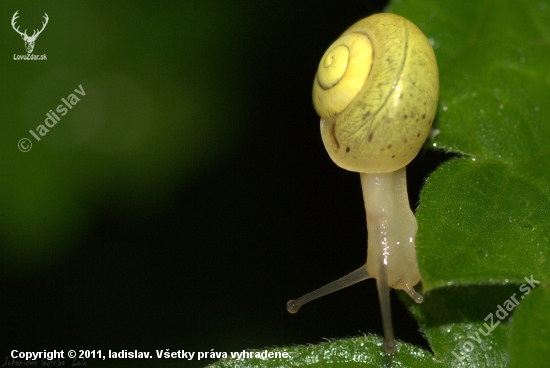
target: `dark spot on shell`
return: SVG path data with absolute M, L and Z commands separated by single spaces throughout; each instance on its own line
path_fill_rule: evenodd
M 399 97 L 399 99 L 402 99 L 403 95 L 404 94 L 400 94 Z
M 350 147 L 346 147 L 346 152 L 349 152 L 350 151 Z
M 369 111 L 368 111 L 363 114 L 363 118 L 368 118 L 370 116 L 371 112 Z
M 422 119 L 425 119 L 426 115 L 424 113 L 422 116 Z
M 392 159 L 395 158 L 395 155 L 392 155 L 391 159 L 392 157 Z
M 405 143 L 409 142 L 408 141 L 405 137 L 404 142 Z
M 336 149 L 339 150 L 340 146 L 335 134 L 335 125 L 334 123 L 331 127 L 330 132 L 333 140 L 336 146 Z
M 408 115 L 404 115 L 403 118 L 406 119 L 408 118 Z
M 371 132 L 368 137 L 368 142 L 371 142 L 373 137 L 373 132 Z
M 389 149 L 393 146 L 391 144 L 387 146 L 387 149 Z
M 417 137 L 420 137 L 420 133 L 419 134 L 418 132 Z
M 416 121 L 417 123 L 419 120 L 419 118 L 417 118 Z

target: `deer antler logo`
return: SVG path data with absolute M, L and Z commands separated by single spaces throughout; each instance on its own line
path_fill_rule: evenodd
M 18 9 L 13 16 L 11 22 L 13 29 L 19 34 L 20 34 L 25 43 L 25 47 L 28 54 L 32 53 L 34 48 L 35 42 L 40 33 L 43 31 L 47 24 L 49 19 L 46 13 L 44 17 L 45 21 L 41 30 L 34 30 L 32 36 L 28 36 L 26 33 L 26 28 L 24 32 L 19 31 L 19 25 L 16 29 L 16 20 L 19 16 L 18 15 Z

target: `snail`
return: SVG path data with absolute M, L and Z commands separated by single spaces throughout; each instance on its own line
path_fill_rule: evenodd
M 397 351 L 391 319 L 390 288 L 403 289 L 416 303 L 422 303 L 423 297 L 413 288 L 421 279 L 417 261 L 415 239 L 418 226 L 409 204 L 406 183 L 406 166 L 418 153 L 429 133 L 435 116 L 439 94 L 439 77 L 435 54 L 427 38 L 413 23 L 398 15 L 382 13 L 362 19 L 349 28 L 326 51 L 320 62 L 313 86 L 313 102 L 316 111 L 321 118 L 320 124 L 323 143 L 331 159 L 340 167 L 350 171 L 359 172 L 367 217 L 368 247 L 366 264 L 344 277 L 286 304 L 289 313 L 296 313 L 301 306 L 314 299 L 372 277 L 376 279 L 384 333 L 384 351 L 393 354 Z

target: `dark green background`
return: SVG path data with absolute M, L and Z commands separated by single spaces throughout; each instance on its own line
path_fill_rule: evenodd
M 366 259 L 366 224 L 358 174 L 347 172 L 334 165 L 322 145 L 317 117 L 311 103 L 311 86 L 319 58 L 338 35 L 354 22 L 385 7 L 385 2 L 350 1 L 340 4 L 329 1 L 286 1 L 273 3 L 205 1 L 141 2 L 125 1 L 4 1 L 0 10 L 2 47 L 0 76 L 2 119 L 0 139 L 0 331 L 1 358 L 16 350 L 71 349 L 132 350 L 240 351 L 250 348 L 312 343 L 364 333 L 382 334 L 374 280 L 368 281 L 312 303 L 295 315 L 286 313 L 285 302 L 357 269 Z M 43 122 L 47 111 L 54 108 L 81 83 L 87 94 L 39 143 L 27 132 Z M 13 61 L 13 54 L 25 54 L 23 40 L 11 29 L 10 18 L 19 9 L 21 30 L 39 28 L 45 11 L 51 20 L 36 42 L 34 54 L 47 54 L 48 61 Z M 415 209 L 423 180 L 447 156 L 426 150 L 408 168 L 410 196 Z M 404 306 L 393 298 L 396 338 L 428 347 Z M 89 366 L 202 366 L 213 361 L 151 360 L 89 362 Z M 22 154 L 16 147 L 20 138 L 32 139 L 32 151 Z

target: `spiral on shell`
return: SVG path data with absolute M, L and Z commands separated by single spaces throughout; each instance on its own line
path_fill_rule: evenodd
M 435 55 L 427 38 L 413 23 L 398 15 L 384 13 L 373 15 L 357 22 L 347 30 L 330 46 L 321 59 L 313 88 L 313 104 L 321 119 L 321 131 L 324 144 L 330 156 L 336 164 L 347 170 L 368 173 L 380 173 L 394 171 L 407 165 L 417 154 L 429 133 L 436 112 L 439 93 L 439 77 Z

